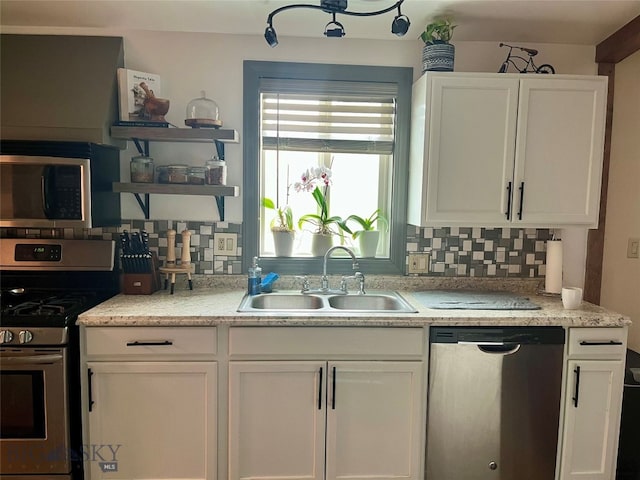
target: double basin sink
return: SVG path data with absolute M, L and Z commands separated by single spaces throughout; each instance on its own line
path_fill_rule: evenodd
M 416 309 L 411 305 L 397 292 L 389 291 L 372 291 L 366 294 L 305 293 L 297 291 L 283 291 L 279 292 L 244 297 L 238 309 L 239 312 L 276 312 L 318 314 L 361 313 L 415 313 Z

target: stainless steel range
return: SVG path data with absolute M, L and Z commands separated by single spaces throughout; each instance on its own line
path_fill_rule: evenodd
M 98 240 L 0 239 L 0 390 L 0 474 L 3 479 L 82 479 L 82 447 L 78 329 L 75 325 L 77 315 L 118 293 L 118 274 L 114 267 L 115 242 Z

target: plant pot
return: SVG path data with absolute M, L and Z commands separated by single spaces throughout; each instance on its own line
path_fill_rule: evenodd
M 360 253 L 362 257 L 375 257 L 379 240 L 379 236 L 380 232 L 376 230 L 369 231 L 362 231 L 358 236 L 358 240 L 360 249 Z
M 433 44 L 425 44 L 423 48 L 422 62 L 423 66 L 423 73 L 427 71 L 454 71 L 454 64 L 455 48 L 452 44 L 446 43 L 435 43 Z
M 274 241 L 275 251 L 275 255 L 278 257 L 291 257 L 293 250 L 295 236 L 295 232 L 291 231 L 272 231 Z
M 327 251 L 333 246 L 333 235 L 327 234 L 313 233 L 312 238 L 311 251 L 313 256 L 324 256 Z

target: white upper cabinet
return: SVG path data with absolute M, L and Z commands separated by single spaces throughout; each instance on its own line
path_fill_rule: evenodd
M 597 226 L 601 177 L 607 77 L 551 76 L 530 76 L 502 74 L 427 73 L 414 84 L 410 160 L 408 223 L 424 226 L 491 226 L 554 227 L 569 225 Z

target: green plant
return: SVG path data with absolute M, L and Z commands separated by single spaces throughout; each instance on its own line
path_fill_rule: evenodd
M 363 231 L 372 231 L 377 229 L 374 226 L 376 223 L 378 227 L 383 224 L 385 229 L 388 228 L 388 222 L 386 218 L 382 214 L 380 209 L 376 209 L 370 216 L 366 218 L 361 217 L 357 215 L 351 215 L 346 219 L 345 223 L 353 221 L 360 225 L 361 230 L 353 231 L 352 236 L 355 240 Z
M 320 214 L 306 214 L 300 217 L 298 225 L 301 230 L 303 223 L 308 223 L 316 227 L 315 233 L 327 235 L 335 234 L 336 235 L 342 235 L 342 231 L 351 232 L 341 217 L 337 216 L 330 216 L 329 211 L 329 207 L 326 201 L 325 194 L 317 185 L 312 192 L 313 197 L 320 210 Z
M 291 232 L 294 231 L 294 226 L 292 210 L 289 206 L 281 207 L 276 207 L 274 202 L 271 199 L 264 197 L 261 202 L 262 206 L 267 209 L 273 210 L 276 212 L 276 216 L 271 220 L 270 227 L 272 231 L 287 231 Z
M 452 37 L 453 31 L 456 26 L 452 24 L 451 20 L 447 19 L 439 19 L 427 25 L 420 37 L 428 45 L 436 43 L 449 43 Z

